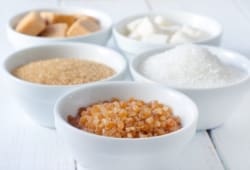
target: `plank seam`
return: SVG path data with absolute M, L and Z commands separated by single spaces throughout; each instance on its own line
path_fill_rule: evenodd
M 76 159 L 75 161 L 74 159 L 74 170 L 78 170 L 77 163 Z
M 243 3 L 239 1 L 241 0 L 231 0 L 234 5 L 239 11 L 240 13 L 243 17 L 246 22 L 247 20 L 247 22 L 250 26 L 250 21 L 249 23 L 250 17 L 249 15 L 250 13 L 249 14 L 245 11 L 247 10 L 243 8 L 240 4 L 241 4 Z
M 207 130 L 207 133 L 213 146 L 216 153 L 217 157 L 219 160 L 221 164 L 224 168 L 226 170 L 228 169 L 220 154 L 217 149 L 216 145 L 212 137 L 212 135 L 211 130 Z
M 63 0 L 56 0 L 56 3 L 57 7 L 62 7 Z
M 153 11 L 153 8 L 150 2 L 148 1 L 150 0 L 144 0 L 145 3 L 147 8 L 149 11 Z

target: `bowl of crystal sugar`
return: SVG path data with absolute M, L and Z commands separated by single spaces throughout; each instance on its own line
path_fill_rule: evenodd
M 232 114 L 240 107 L 240 103 L 244 101 L 244 97 L 250 90 L 250 62 L 246 57 L 234 52 L 216 47 L 195 45 L 190 44 L 188 45 L 181 45 L 171 49 L 154 50 L 135 57 L 130 64 L 130 70 L 135 81 L 156 83 L 165 86 L 174 88 L 185 93 L 195 101 L 199 110 L 198 129 L 209 129 L 217 127 L 223 124 L 227 119 Z

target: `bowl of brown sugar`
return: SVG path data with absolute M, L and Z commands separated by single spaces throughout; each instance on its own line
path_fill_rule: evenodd
M 127 69 L 126 61 L 123 56 L 116 52 L 107 48 L 96 45 L 75 43 L 59 43 L 55 44 L 42 45 L 24 49 L 7 56 L 3 63 L 4 75 L 6 86 L 16 99 L 16 100 L 32 120 L 45 127 L 54 127 L 53 105 L 58 97 L 64 93 L 75 88 L 102 81 L 121 80 L 126 76 L 126 67 Z
M 113 170 L 158 170 L 175 169 L 179 154 L 188 143 L 194 135 L 197 127 L 198 109 L 194 102 L 183 94 L 174 90 L 156 85 L 146 83 L 130 82 L 116 82 L 103 82 L 79 88 L 67 93 L 58 99 L 54 107 L 56 131 L 59 136 L 71 152 L 80 167 L 86 167 L 92 170 L 104 169 Z
M 60 42 L 79 42 L 92 43 L 101 45 L 105 45 L 111 36 L 112 18 L 105 13 L 101 11 L 93 9 L 81 8 L 82 7 L 72 8 L 69 7 L 65 8 L 44 8 L 32 9 L 28 10 L 18 13 L 11 17 L 6 27 L 6 31 L 9 43 L 16 49 L 30 47 L 37 45 Z

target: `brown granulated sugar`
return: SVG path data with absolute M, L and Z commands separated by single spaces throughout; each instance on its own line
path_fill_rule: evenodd
M 42 84 L 53 85 L 72 85 L 85 83 L 92 82 L 107 78 L 115 74 L 115 71 L 111 68 L 103 64 L 87 60 L 76 58 L 53 58 L 51 59 L 41 60 L 28 63 L 13 70 L 13 75 L 19 78 L 30 82 Z

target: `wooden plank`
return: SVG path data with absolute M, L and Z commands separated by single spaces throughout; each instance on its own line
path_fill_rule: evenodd
M 0 93 L 2 97 L 0 100 L 1 113 L 0 134 L 1 137 L 0 142 L 0 169 L 5 170 L 74 170 L 74 161 L 70 155 L 64 150 L 64 146 L 58 138 L 54 129 L 46 129 L 34 124 L 26 117 L 21 108 L 16 106 L 14 100 L 6 90 L 3 84 L 3 79 L 0 85 Z M 45 0 L 41 1 L 37 0 L 23 0 L 21 1 L 9 0 L 5 2 L 0 11 L 1 18 L 0 29 L 4 30 L 9 17 L 20 11 L 27 9 L 45 7 L 56 7 L 56 0 Z M 12 52 L 13 50 L 7 42 L 6 36 L 3 32 L 0 36 L 1 52 L 1 60 L 8 54 Z
M 178 159 L 178 163 L 176 165 L 176 169 L 174 170 L 224 170 L 224 169 L 218 158 L 213 146 L 206 132 L 198 132 L 191 142 L 188 145 Z M 77 170 L 86 170 L 88 169 L 84 169 L 79 166 L 78 166 Z
M 233 114 L 225 124 L 221 127 L 214 130 L 213 130 L 211 134 L 220 156 L 221 156 L 227 170 L 249 170 L 250 168 L 250 132 L 249 134 L 250 124 L 249 122 L 250 118 L 250 111 L 249 107 L 250 95 L 250 91 L 242 104 L 242 105 L 238 111 Z
M 194 138 L 189 145 L 185 149 L 181 155 L 180 160 L 178 164 L 179 168 L 179 170 L 224 170 L 224 168 L 221 163 L 210 139 L 208 136 L 207 132 L 203 131 L 204 132 L 197 132 L 196 136 Z
M 233 1 L 235 5 L 239 10 L 240 11 L 241 11 L 244 16 L 245 16 L 249 23 L 250 21 L 250 1 L 248 0 L 233 0 Z
M 74 162 L 71 156 L 64 150 L 64 146 L 58 138 L 56 134 L 55 129 L 49 129 L 41 127 L 35 124 L 30 120 L 26 116 L 24 112 L 18 107 L 14 104 L 12 96 L 0 99 L 2 113 L 1 115 L 0 134 L 1 138 L 0 143 L 0 169 L 5 170 L 53 170 L 57 169 L 64 170 L 74 170 Z M 0 90 L 1 96 L 8 96 L 9 94 L 5 92 L 5 89 L 1 83 Z
M 9 170 L 50 170 L 60 169 L 61 170 L 74 170 L 74 162 L 69 154 L 68 156 L 61 142 L 57 137 L 56 133 L 54 129 L 48 129 L 40 127 L 32 122 L 25 116 L 23 112 L 19 110 L 19 107 L 13 107 L 11 100 L 5 100 L 0 102 L 5 106 L 1 108 L 2 112 L 1 121 L 2 122 L 0 128 L 1 141 L 0 148 L 0 169 Z M 1 90 L 1 94 L 8 95 L 4 94 Z

